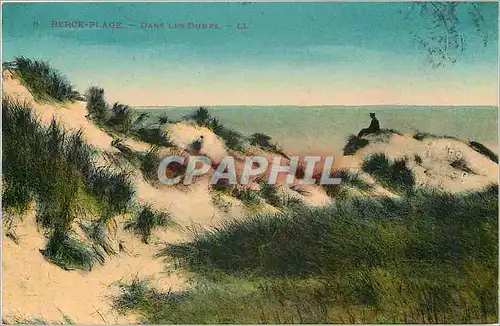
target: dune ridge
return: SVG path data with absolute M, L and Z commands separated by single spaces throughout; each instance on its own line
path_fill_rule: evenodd
M 189 229 L 215 227 L 224 221 L 243 217 L 254 211 L 239 199 L 226 195 L 221 195 L 228 205 L 226 211 L 222 211 L 214 202 L 208 178 L 201 178 L 188 189 L 150 184 L 139 171 L 135 170 L 131 178 L 137 192 L 137 203 L 152 205 L 155 209 L 169 211 L 178 225 L 171 228 L 154 230 L 153 239 L 149 245 L 141 243 L 140 239 L 124 229 L 124 217 L 115 218 L 117 225 L 114 237 L 124 247 L 124 252 L 109 258 L 103 266 L 98 265 L 90 272 L 65 271 L 45 260 L 39 251 L 44 245 L 44 237 L 37 228 L 34 221 L 34 210 L 30 210 L 15 227 L 20 240 L 18 245 L 6 237 L 4 230 L 2 267 L 3 271 L 3 312 L 6 320 L 12 320 L 37 317 L 52 321 L 62 321 L 62 314 L 68 315 L 74 322 L 93 324 L 139 322 L 134 316 L 120 316 L 111 309 L 109 297 L 115 290 L 112 282 L 140 277 L 152 278 L 156 288 L 166 291 L 179 291 L 185 288 L 189 282 L 189 275 L 180 271 L 166 272 L 164 260 L 154 257 L 163 243 L 179 243 L 190 238 Z M 414 139 L 412 135 L 403 135 L 392 133 L 385 140 L 373 135 L 366 136 L 369 144 L 350 155 L 336 158 L 333 168 L 347 170 L 357 174 L 369 184 L 375 186 L 370 195 L 398 197 L 396 193 L 377 184 L 377 180 L 362 170 L 362 162 L 371 155 L 383 153 L 390 159 L 405 159 L 408 167 L 414 174 L 416 186 L 429 186 L 452 192 L 479 189 L 490 183 L 498 182 L 498 164 L 473 149 L 465 141 L 443 138 Z M 82 101 L 60 104 L 38 103 L 11 71 L 5 69 L 2 74 L 4 94 L 30 103 L 43 123 L 48 124 L 53 117 L 69 130 L 82 129 L 85 140 L 99 151 L 99 160 L 102 164 L 109 163 L 105 154 L 120 152 L 112 143 L 114 138 L 86 118 L 86 103 Z M 209 129 L 184 122 L 168 125 L 169 137 L 185 154 L 190 144 L 203 134 L 205 140 L 199 154 L 206 155 L 216 161 L 229 154 L 241 155 L 229 150 L 222 139 Z M 335 201 L 320 185 L 300 186 L 302 193 L 282 184 L 281 194 L 298 198 L 309 206 L 327 205 Z M 151 145 L 127 137 L 123 142 L 134 151 L 147 151 Z M 269 157 L 277 155 L 252 146 L 249 152 L 265 154 Z M 277 209 L 266 202 L 257 205 L 268 211 Z M 169 149 L 162 149 L 161 154 L 166 155 L 173 152 Z M 256 181 L 251 187 L 260 188 Z

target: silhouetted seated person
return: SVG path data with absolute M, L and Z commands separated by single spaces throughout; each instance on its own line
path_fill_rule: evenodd
M 372 120 L 369 127 L 367 128 L 362 129 L 358 134 L 358 138 L 361 138 L 362 136 L 370 134 L 379 132 L 380 131 L 380 127 L 379 122 L 375 116 L 375 113 L 370 113 L 370 118 L 371 116 Z

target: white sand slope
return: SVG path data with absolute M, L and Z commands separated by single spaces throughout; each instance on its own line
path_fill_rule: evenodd
M 88 324 L 119 323 L 133 323 L 138 321 L 132 316 L 120 316 L 110 308 L 110 295 L 117 294 L 116 281 L 130 281 L 135 277 L 151 279 L 151 285 L 166 291 L 170 290 L 175 291 L 182 290 L 186 283 L 185 276 L 176 273 L 166 274 L 165 263 L 160 259 L 152 258 L 159 248 L 159 246 L 142 244 L 135 235 L 118 228 L 118 235 L 127 250 L 106 260 L 105 265 L 96 265 L 91 272 L 66 271 L 46 261 L 38 250 L 45 248 L 45 239 L 33 222 L 35 213 L 31 211 L 16 228 L 16 232 L 20 239 L 19 246 L 4 236 L 2 243 L 3 256 L 2 261 L 2 292 L 3 316 L 9 323 L 16 319 L 41 318 L 50 322 L 63 321 L 62 312 L 78 323 Z
M 428 186 L 451 192 L 479 189 L 490 183 L 498 183 L 498 164 L 492 161 L 487 157 L 477 152 L 466 143 L 462 141 L 448 138 L 428 138 L 421 141 L 413 139 L 412 135 L 402 135 L 394 134 L 386 141 L 376 142 L 374 136 L 365 137 L 371 141 L 369 145 L 359 150 L 355 155 L 345 159 L 340 164 L 360 169 L 360 164 L 364 158 L 377 153 L 384 153 L 391 159 L 407 158 L 408 166 L 414 173 L 417 186 Z M 461 159 L 472 172 L 468 172 L 450 165 Z

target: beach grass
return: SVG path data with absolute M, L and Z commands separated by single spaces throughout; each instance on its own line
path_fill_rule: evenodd
M 251 135 L 248 138 L 249 143 L 254 146 L 257 146 L 262 149 L 269 152 L 278 154 L 287 157 L 282 148 L 276 144 L 271 141 L 271 137 L 265 134 L 261 133 L 255 133 Z
M 104 263 L 97 254 L 86 244 L 75 237 L 69 234 L 69 232 L 60 232 L 56 230 L 51 234 L 45 249 L 41 251 L 42 255 L 55 264 L 66 270 L 79 269 L 91 271 L 93 265 L 97 262 Z
M 462 157 L 455 160 L 451 163 L 450 162 L 450 166 L 456 169 L 472 174 L 476 174 L 476 172 L 472 170 L 472 169 L 470 165 L 467 161 L 467 160 Z
M 134 219 L 126 224 L 125 228 L 133 231 L 137 234 L 141 236 L 142 241 L 147 244 L 148 244 L 152 232 L 154 228 L 162 226 L 167 227 L 175 225 L 174 221 L 169 213 L 155 210 L 149 205 L 143 205 L 139 207 Z
M 140 155 L 140 169 L 145 179 L 151 183 L 158 183 L 158 168 L 160 163 L 159 148 L 158 146 L 151 146 L 150 150 L 144 154 Z
M 240 200 L 245 206 L 250 208 L 259 206 L 263 203 L 262 199 L 257 192 L 251 189 L 247 188 L 243 188 L 241 189 L 236 189 L 233 193 L 234 197 Z
M 29 90 L 37 101 L 56 101 L 60 102 L 82 100 L 83 98 L 74 88 L 70 83 L 66 77 L 57 70 L 50 66 L 47 62 L 40 60 L 35 60 L 24 57 L 15 57 L 12 63 L 13 70 L 17 72 L 18 76 L 21 81 Z
M 184 119 L 191 121 L 200 126 L 205 127 L 209 129 L 224 140 L 226 146 L 230 149 L 237 151 L 244 151 L 244 137 L 238 132 L 221 124 L 219 120 L 211 115 L 207 108 L 203 107 L 200 107 L 189 114 L 185 116 Z
M 338 199 L 346 194 L 347 188 L 353 188 L 363 192 L 368 192 L 373 190 L 373 185 L 369 183 L 362 178 L 358 172 L 353 172 L 346 169 L 337 169 L 332 172 L 333 177 L 342 179 L 340 184 L 326 184 L 322 185 L 323 189 L 324 189 L 328 196 Z
M 498 155 L 496 154 L 484 145 L 482 143 L 475 141 L 469 141 L 469 146 L 475 150 L 476 151 L 487 157 L 491 160 L 496 163 L 498 163 Z
M 412 192 L 415 183 L 415 179 L 412 171 L 407 166 L 407 161 L 403 158 L 392 161 L 384 153 L 379 153 L 368 156 L 364 159 L 361 166 L 363 171 L 370 174 L 376 181 L 378 183 L 389 190 L 401 195 L 402 194 L 408 194 Z
M 141 141 L 154 145 L 166 147 L 174 147 L 173 142 L 169 139 L 168 132 L 160 126 L 168 122 L 168 118 L 164 118 L 160 119 L 161 125 L 155 127 L 147 126 L 143 126 L 142 123 L 147 117 L 146 113 L 137 114 L 127 105 L 116 102 L 112 105 L 107 104 L 105 97 L 104 89 L 94 86 L 90 86 L 85 93 L 86 106 L 90 119 L 97 125 L 107 131 L 121 135 L 128 136 Z
M 101 263 L 104 263 L 106 256 L 104 255 L 114 255 L 117 253 L 110 241 L 110 236 L 109 231 L 107 225 L 107 221 L 100 220 L 96 220 L 89 223 L 84 223 L 81 221 L 78 223 L 83 232 L 85 233 L 88 239 L 92 244 L 95 252 Z
M 167 131 L 161 128 L 157 127 L 154 128 L 148 127 L 149 128 L 141 127 L 132 129 L 131 134 L 132 137 L 150 144 L 165 147 L 173 147 L 175 146 L 171 139 L 170 139 Z
M 367 139 L 359 138 L 355 135 L 350 135 L 347 140 L 347 142 L 343 149 L 343 155 L 352 155 L 354 154 L 360 149 L 367 146 L 369 142 Z
M 86 108 L 90 117 L 100 125 L 104 123 L 108 117 L 109 112 L 108 111 L 107 105 L 105 100 L 104 89 L 96 86 L 90 86 L 85 93 Z
M 413 135 L 413 138 L 416 140 L 422 141 L 426 139 L 446 139 L 459 140 L 455 137 L 446 135 L 436 135 L 431 133 L 423 132 L 418 132 Z
M 260 188 L 258 192 L 259 196 L 265 200 L 265 202 L 272 206 L 277 207 L 281 207 L 283 206 L 282 197 L 278 190 L 277 186 L 270 184 L 265 181 L 259 182 Z
M 264 201 L 262 197 L 259 196 L 259 192 L 255 190 L 251 189 L 247 187 L 228 184 L 211 184 L 211 190 L 215 195 L 219 193 L 234 197 L 241 201 L 247 208 L 255 208 L 260 205 L 262 205 Z
M 83 249 L 87 245 L 72 236 L 72 226 L 77 216 L 98 213 L 101 220 L 105 221 L 112 216 L 126 211 L 135 193 L 127 174 L 114 172 L 113 168 L 108 166 L 97 166 L 94 159 L 95 152 L 84 140 L 81 131 L 69 132 L 53 119 L 49 126 L 42 126 L 33 114 L 31 105 L 4 96 L 2 110 L 3 141 L 2 146 L 2 178 L 4 182 L 2 200 L 3 210 L 13 209 L 21 213 L 26 211 L 33 201 L 35 203 L 37 223 L 51 234 L 43 255 L 63 268 L 89 268 L 96 260 L 91 250 Z
M 326 207 L 289 210 L 275 214 L 255 214 L 243 220 L 224 222 L 214 230 L 196 232 L 192 241 L 165 247 L 161 254 L 175 259 L 180 265 L 212 282 L 208 285 L 196 286 L 181 293 L 162 293 L 145 286 L 126 310 L 131 309 L 139 313 L 147 323 L 378 323 L 447 323 L 496 322 L 498 313 L 497 300 L 498 214 L 498 185 L 491 185 L 480 191 L 452 194 L 432 189 L 419 189 L 412 196 L 399 199 L 383 198 L 349 198 Z M 125 287 L 124 293 L 131 294 Z

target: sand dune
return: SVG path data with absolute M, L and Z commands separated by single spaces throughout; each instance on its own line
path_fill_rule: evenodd
M 65 271 L 45 260 L 38 250 L 45 248 L 45 237 L 37 229 L 34 220 L 34 210 L 15 226 L 16 233 L 20 238 L 19 246 L 4 235 L 2 264 L 3 272 L 3 314 L 7 321 L 22 320 L 26 318 L 40 318 L 52 322 L 61 321 L 63 312 L 76 322 L 92 324 L 105 323 L 121 323 L 138 322 L 134 318 L 119 316 L 111 310 L 110 296 L 117 291 L 112 282 L 130 280 L 135 276 L 152 278 L 154 286 L 164 290 L 182 290 L 186 285 L 186 278 L 181 274 L 165 274 L 165 261 L 154 258 L 154 254 L 161 248 L 161 243 L 182 241 L 189 237 L 187 229 L 194 227 L 205 228 L 218 225 L 222 220 L 245 216 L 248 212 L 242 203 L 231 197 L 225 198 L 230 203 L 228 212 L 223 213 L 214 206 L 210 192 L 208 178 L 202 178 L 188 188 L 153 185 L 145 181 L 141 174 L 135 171 L 132 180 L 137 191 L 137 202 L 151 205 L 156 209 L 170 212 L 179 226 L 175 228 L 155 231 L 150 245 L 144 245 L 139 238 L 129 232 L 123 231 L 122 222 L 118 223 L 117 236 L 127 249 L 129 254 L 122 253 L 107 260 L 104 266 L 97 266 L 90 272 Z M 67 129 L 75 131 L 82 128 L 85 140 L 100 152 L 117 153 L 117 149 L 111 145 L 113 138 L 86 118 L 86 102 L 79 102 L 59 104 L 45 104 L 36 102 L 31 94 L 10 71 L 3 71 L 3 88 L 4 94 L 29 103 L 43 124 L 49 124 L 53 117 Z M 208 129 L 181 123 L 170 126 L 168 130 L 172 140 L 181 148 L 186 149 L 191 142 L 203 134 L 204 142 L 200 155 L 206 155 L 216 162 L 228 154 L 222 141 Z M 138 151 L 148 151 L 151 146 L 147 143 L 127 138 L 123 142 L 132 149 Z M 169 153 L 169 149 L 163 149 L 161 153 L 165 154 Z M 105 155 L 99 164 L 106 164 Z
M 129 281 L 136 277 L 151 279 L 153 285 L 166 291 L 170 289 L 174 291 L 180 290 L 187 284 L 184 275 L 174 273 L 166 274 L 164 261 L 152 258 L 160 247 L 153 245 L 144 245 L 133 235 L 118 228 L 119 238 L 124 242 L 127 252 L 108 258 L 104 266 L 96 265 L 91 272 L 66 271 L 46 261 L 38 250 L 45 248 L 45 238 L 37 229 L 34 223 L 34 214 L 32 210 L 16 227 L 16 232 L 20 239 L 19 246 L 4 236 L 2 244 L 3 251 L 2 264 L 3 277 L 2 288 L 3 316 L 8 321 L 29 318 L 42 318 L 49 322 L 63 321 L 63 312 L 77 323 L 91 324 L 114 323 L 130 323 L 137 322 L 133 316 L 120 316 L 110 308 L 110 298 L 117 290 L 114 281 Z M 177 235 L 167 234 L 170 239 Z
M 154 185 L 146 181 L 137 169 L 133 175 L 132 180 L 137 191 L 137 202 L 151 205 L 156 209 L 170 212 L 179 227 L 156 230 L 149 245 L 143 244 L 137 236 L 123 230 L 123 218 L 117 218 L 116 236 L 124 245 L 128 252 L 108 258 L 104 266 L 97 266 L 90 272 L 65 271 L 47 262 L 38 251 L 45 246 L 45 237 L 37 229 L 34 220 L 34 211 L 30 211 L 16 227 L 16 232 L 20 238 L 19 246 L 3 235 L 3 312 L 7 321 L 17 318 L 43 318 L 49 321 L 61 321 L 63 312 L 76 322 L 92 324 L 137 322 L 134 317 L 119 316 L 111 310 L 109 296 L 117 292 L 113 282 L 130 280 L 135 276 L 151 278 L 154 286 L 164 290 L 182 290 L 189 283 L 183 273 L 165 273 L 166 262 L 153 257 L 164 242 L 175 243 L 189 238 L 188 229 L 194 227 L 210 228 L 227 219 L 242 218 L 250 212 L 240 201 L 233 197 L 220 195 L 228 204 L 224 213 L 214 203 L 214 199 L 210 191 L 209 176 L 198 179 L 196 183 L 188 187 L 159 185 Z M 345 168 L 362 174 L 369 182 L 374 183 L 374 179 L 359 170 L 364 158 L 374 153 L 384 153 L 391 159 L 407 157 L 409 168 L 414 172 L 418 186 L 431 186 L 454 192 L 480 188 L 488 183 L 498 181 L 498 165 L 460 141 L 446 138 L 416 140 L 410 135 L 393 135 L 384 141 L 379 141 L 373 136 L 366 136 L 370 144 L 353 155 L 336 158 L 333 168 Z M 113 138 L 86 118 L 85 102 L 77 102 L 54 105 L 37 103 L 27 89 L 8 71 L 3 71 L 3 90 L 5 94 L 31 103 L 43 123 L 50 123 L 53 116 L 69 130 L 82 129 L 84 138 L 101 153 L 118 153 L 117 149 L 111 145 Z M 205 137 L 199 154 L 208 156 L 215 164 L 223 157 L 234 153 L 227 150 L 223 141 L 209 129 L 185 123 L 170 124 L 167 133 L 183 155 L 187 155 L 189 144 L 200 137 Z M 282 192 L 300 199 L 310 206 L 329 205 L 333 200 L 317 185 L 301 186 L 304 196 L 286 186 L 279 187 Z M 152 146 L 143 142 L 127 138 L 123 142 L 132 149 L 138 151 L 147 151 Z M 270 161 L 275 154 L 251 147 L 248 153 L 266 155 Z M 390 191 L 376 185 L 373 195 L 394 196 Z M 467 172 L 451 165 L 461 159 L 472 172 Z M 236 154 L 237 170 L 241 173 L 243 154 Z M 171 153 L 171 149 L 163 148 L 160 154 L 165 155 Z M 270 205 L 263 205 L 264 210 L 278 211 Z M 254 183 L 249 187 L 258 189 L 258 185 Z
M 387 142 L 374 142 L 374 136 L 367 136 L 366 138 L 373 141 L 366 147 L 361 149 L 352 157 L 343 162 L 357 169 L 364 158 L 375 153 L 385 153 L 390 159 L 407 158 L 408 166 L 413 172 L 418 186 L 428 186 L 452 192 L 479 189 L 490 183 L 498 183 L 498 164 L 492 161 L 487 157 L 475 151 L 463 141 L 446 138 L 428 138 L 421 141 L 414 139 L 412 135 L 403 135 L 393 134 Z M 452 166 L 453 163 L 461 160 L 473 172 L 468 172 Z

